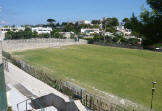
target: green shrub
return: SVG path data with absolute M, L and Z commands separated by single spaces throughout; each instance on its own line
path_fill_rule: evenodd
M 155 47 L 158 48 L 162 47 L 162 43 L 157 43 L 159 44 L 155 44 Z
M 127 44 L 128 43 L 128 39 L 124 38 L 121 38 L 120 42 L 124 44 Z
M 103 36 L 99 34 L 95 34 L 93 40 L 96 41 L 104 40 L 104 37 Z
M 137 43 L 141 40 L 134 38 L 130 38 L 129 40 L 128 38 L 128 43 L 132 45 L 137 45 Z
M 94 39 L 92 38 L 86 38 L 84 39 L 88 41 L 88 44 L 93 44 L 94 43 Z
M 121 38 L 117 36 L 115 37 L 111 40 L 115 43 L 117 43 Z

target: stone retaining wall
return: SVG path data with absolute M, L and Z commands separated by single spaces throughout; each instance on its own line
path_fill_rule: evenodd
M 79 41 L 75 41 L 74 39 L 63 39 L 47 38 L 44 38 L 40 39 L 29 39 L 13 40 L 5 40 L 2 42 L 3 48 L 3 50 L 8 51 L 6 52 L 18 51 L 30 49 L 43 48 L 58 47 L 64 46 L 68 45 L 87 44 L 87 41 L 85 40 L 80 39 Z

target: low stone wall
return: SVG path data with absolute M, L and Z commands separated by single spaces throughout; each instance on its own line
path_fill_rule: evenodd
M 3 48 L 3 50 L 8 51 L 6 52 L 18 51 L 30 49 L 43 48 L 58 47 L 64 46 L 68 45 L 87 44 L 87 41 L 85 40 L 80 39 L 79 41 L 75 41 L 74 39 L 64 39 L 48 38 L 44 38 L 40 39 L 29 39 L 13 40 L 5 40 L 2 42 Z

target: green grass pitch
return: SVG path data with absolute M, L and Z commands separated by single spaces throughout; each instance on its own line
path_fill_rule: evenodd
M 150 106 L 152 82 L 153 80 L 157 80 L 155 96 L 153 102 L 153 107 L 158 110 L 162 109 L 162 53 L 147 51 L 139 50 L 135 50 L 120 48 L 106 47 L 102 46 L 90 45 L 76 45 L 72 46 L 67 46 L 59 48 L 40 49 L 34 50 L 30 50 L 22 52 L 16 52 L 12 54 L 15 55 L 27 62 L 33 65 L 38 66 L 41 68 L 47 68 L 52 71 L 54 76 L 57 76 L 66 79 L 70 79 L 75 81 L 81 85 L 85 85 L 94 87 L 100 90 L 114 94 L 121 97 L 126 98 L 135 102 L 143 105 L 148 107 Z

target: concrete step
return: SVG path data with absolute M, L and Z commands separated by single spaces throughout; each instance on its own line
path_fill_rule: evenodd
M 55 107 L 51 106 L 51 107 L 44 108 L 44 110 L 45 111 L 58 111 Z M 39 109 L 37 110 L 34 111 L 43 111 L 43 110 Z

